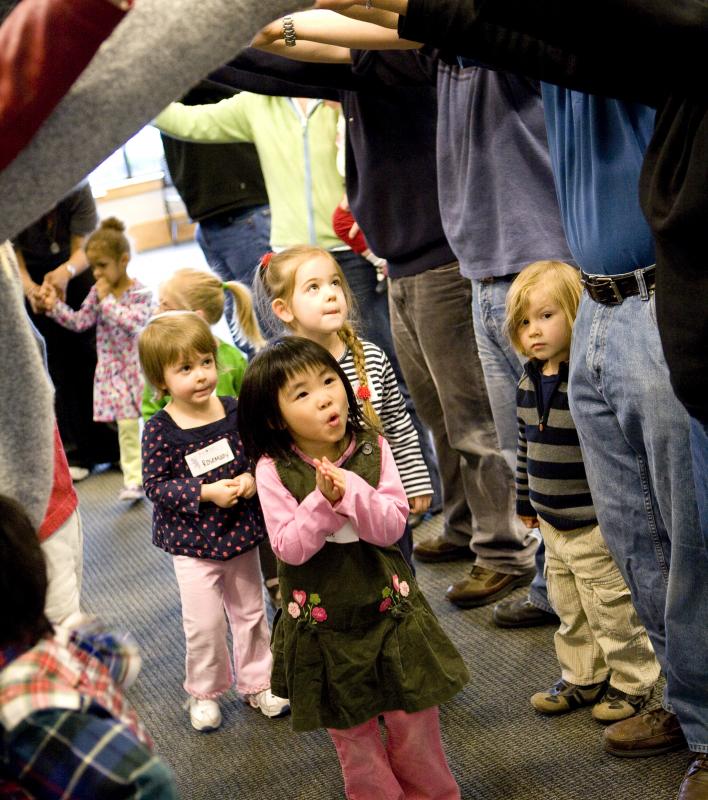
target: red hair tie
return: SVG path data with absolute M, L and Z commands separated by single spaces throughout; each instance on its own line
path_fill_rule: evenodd
M 259 262 L 259 268 L 262 270 L 266 270 L 269 265 L 272 258 L 274 254 L 271 250 L 262 256 Z
M 364 401 L 370 400 L 371 396 L 370 390 L 368 386 L 360 385 L 357 390 L 356 394 L 358 398 Z

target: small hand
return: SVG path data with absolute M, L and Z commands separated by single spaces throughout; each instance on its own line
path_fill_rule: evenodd
M 111 286 L 105 278 L 100 278 L 96 281 L 95 286 L 97 293 L 98 299 L 102 300 L 110 294 Z
M 540 525 L 536 516 L 530 516 L 518 515 L 520 519 L 526 528 L 531 529 L 536 528 Z
M 34 314 L 39 314 L 45 313 L 46 309 L 43 299 L 42 290 L 38 284 L 33 284 L 26 290 L 25 294 L 26 298 Z
M 58 292 L 52 284 L 45 283 L 39 288 L 38 293 L 40 301 L 43 306 L 44 311 L 51 311 L 60 297 Z
M 429 509 L 432 499 L 432 494 L 419 496 L 409 497 L 408 500 L 411 514 L 423 514 Z
M 250 473 L 246 472 L 236 477 L 232 481 L 232 485 L 238 490 L 238 496 L 247 499 L 253 497 L 256 492 L 256 483 L 254 478 Z
M 69 282 L 70 276 L 65 263 L 55 269 L 45 274 L 44 279 L 44 284 L 52 286 L 56 291 L 59 298 L 63 300 L 65 299 L 67 287 Z
M 328 459 L 325 458 L 321 461 L 315 458 L 314 462 L 316 467 L 316 486 L 332 505 L 341 500 L 344 495 L 346 487 L 346 476 L 343 470 L 334 466 Z
M 239 496 L 239 487 L 234 485 L 234 479 L 223 479 L 210 484 L 202 484 L 200 499 L 204 501 L 210 501 L 222 508 L 228 508 L 232 507 L 238 502 Z

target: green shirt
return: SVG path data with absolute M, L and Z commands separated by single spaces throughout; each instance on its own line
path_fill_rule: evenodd
M 238 396 L 244 373 L 248 363 L 243 353 L 236 347 L 220 340 L 217 351 L 218 379 L 215 393 L 220 396 Z M 161 399 L 157 399 L 154 394 L 154 389 L 146 383 L 142 403 L 142 412 L 143 420 L 147 421 L 158 411 L 165 407 L 172 398 L 167 394 Z
M 343 244 L 333 231 L 331 219 L 334 210 L 344 195 L 344 181 L 336 166 L 336 131 L 338 112 L 318 100 L 305 118 L 292 98 L 264 96 L 244 92 L 217 103 L 192 106 L 172 102 L 153 122 L 165 133 L 184 140 L 212 143 L 249 142 L 254 143 L 259 156 L 271 208 L 271 247 L 278 249 L 307 243 L 331 249 Z

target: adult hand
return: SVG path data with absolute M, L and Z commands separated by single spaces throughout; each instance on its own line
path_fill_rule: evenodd
M 30 283 L 25 288 L 25 296 L 34 314 L 41 314 L 45 312 L 45 308 L 42 297 L 41 287 L 35 283 Z
M 49 284 L 55 289 L 59 298 L 63 300 L 65 299 L 67 287 L 71 276 L 67 268 L 66 263 L 65 263 L 45 274 L 44 279 L 44 284 Z
M 44 312 L 51 311 L 60 297 L 54 286 L 48 283 L 44 283 L 40 288 L 39 286 L 38 295 Z

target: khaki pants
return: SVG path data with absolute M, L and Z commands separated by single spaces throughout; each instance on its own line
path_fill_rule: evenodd
M 628 588 L 609 552 L 597 525 L 561 532 L 540 519 L 540 528 L 546 547 L 546 571 L 549 599 L 561 622 L 555 637 L 556 651 L 564 680 L 579 685 L 586 685 L 603 681 L 609 674 L 611 686 L 631 695 L 643 694 L 656 682 L 660 669 L 647 634 L 635 611 Z

